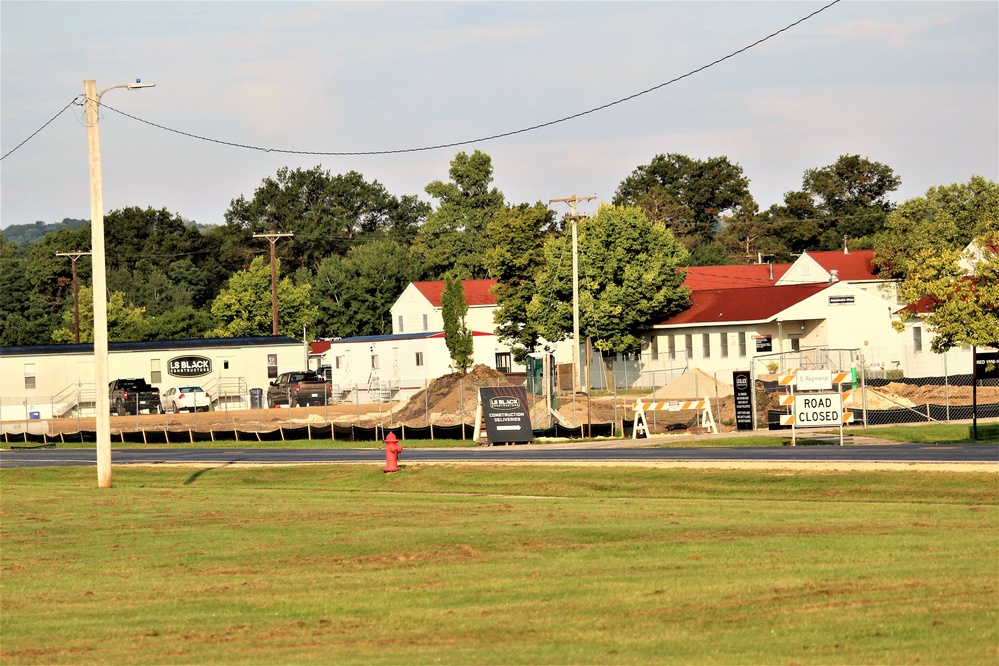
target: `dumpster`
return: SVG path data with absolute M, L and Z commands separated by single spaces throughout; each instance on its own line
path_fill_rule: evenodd
M 263 407 L 263 390 L 259 388 L 251 388 L 250 391 L 250 409 L 258 409 Z

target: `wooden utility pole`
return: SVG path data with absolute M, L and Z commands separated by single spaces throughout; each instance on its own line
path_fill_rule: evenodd
M 575 404 L 575 396 L 578 392 L 578 386 L 580 362 L 579 339 L 578 275 L 578 239 L 577 222 L 582 216 L 577 214 L 577 203 L 581 201 L 588 201 L 596 199 L 596 195 L 579 197 L 574 194 L 570 197 L 550 199 L 549 204 L 558 202 L 569 204 L 571 213 L 566 217 L 572 222 L 572 261 L 573 283 L 573 395 Z M 587 386 L 587 394 L 590 388 Z
M 290 237 L 295 234 L 289 233 L 280 233 L 272 232 L 268 234 L 253 234 L 253 237 L 258 238 L 262 237 L 268 239 L 270 243 L 271 294 L 272 314 L 272 335 L 278 336 L 278 309 L 277 288 L 276 257 L 275 244 L 278 238 L 285 237 Z
M 82 256 L 89 256 L 91 252 L 72 251 L 70 252 L 62 252 L 56 253 L 56 256 L 67 256 L 71 258 L 72 266 L 73 295 L 74 301 L 74 329 L 75 343 L 80 344 L 79 315 L 78 286 L 76 262 Z

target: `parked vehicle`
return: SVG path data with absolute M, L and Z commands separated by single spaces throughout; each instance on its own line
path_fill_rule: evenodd
M 297 371 L 283 373 L 270 383 L 267 392 L 267 406 L 271 408 L 281 405 L 289 406 L 324 405 L 329 401 L 332 391 L 332 384 L 313 371 Z
M 109 402 L 112 414 L 123 416 L 129 414 L 138 414 L 144 410 L 150 413 L 162 413 L 162 407 L 160 401 L 160 391 L 147 383 L 144 379 L 137 378 L 133 379 L 117 379 L 109 383 Z
M 173 387 L 161 393 L 160 399 L 162 410 L 167 412 L 196 411 L 209 411 L 211 402 L 210 395 L 200 386 L 188 385 L 179 387 Z

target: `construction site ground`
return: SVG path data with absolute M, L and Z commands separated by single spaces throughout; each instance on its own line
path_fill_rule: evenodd
M 478 387 L 507 385 L 506 376 L 481 364 L 464 375 L 456 373 L 439 378 L 405 402 L 394 401 L 377 404 L 346 403 L 330 406 L 232 410 L 158 415 L 111 416 L 111 432 L 159 429 L 208 431 L 212 430 L 271 431 L 283 427 L 321 426 L 325 424 L 393 427 L 397 426 L 424 427 L 431 424 L 443 426 L 474 422 Z M 565 393 L 555 398 L 554 405 L 565 424 L 616 423 L 633 418 L 635 401 L 711 399 L 714 421 L 721 433 L 735 430 L 734 400 L 730 386 L 692 375 L 696 382 L 680 381 L 654 391 L 588 395 Z M 893 382 L 886 386 L 854 392 L 854 404 L 857 408 L 866 402 L 867 410 L 902 409 L 927 404 L 972 405 L 972 386 L 919 386 Z M 697 425 L 697 411 L 665 412 L 650 412 L 648 419 L 653 432 L 681 431 Z M 95 418 L 84 416 L 50 420 L 32 425 L 43 426 L 49 435 L 96 430 Z M 528 394 L 534 428 L 547 428 L 559 417 L 551 414 L 545 396 Z M 978 387 L 977 402 L 982 405 L 999 403 L 999 387 Z M 771 394 L 766 404 L 757 404 L 757 413 L 765 416 L 766 410 L 780 409 L 776 396 Z

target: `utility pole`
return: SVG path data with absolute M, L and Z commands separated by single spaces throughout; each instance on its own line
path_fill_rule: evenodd
M 596 199 L 596 195 L 584 197 L 577 197 L 574 193 L 571 197 L 554 199 L 549 199 L 549 204 L 559 202 L 569 204 L 571 213 L 567 217 L 572 223 L 572 261 L 573 283 L 573 388 L 574 403 L 578 385 L 580 362 L 579 339 L 578 275 L 578 239 L 577 222 L 582 216 L 577 214 L 577 203 L 581 201 L 588 201 Z
M 74 329 L 75 343 L 80 344 L 79 315 L 78 286 L 76 262 L 82 256 L 89 256 L 92 252 L 71 251 L 69 252 L 62 252 L 56 253 L 56 256 L 67 256 L 71 258 L 72 266 L 73 295 L 74 301 Z
M 276 257 L 275 244 L 278 238 L 285 237 L 290 237 L 295 234 L 289 233 L 280 233 L 272 232 L 268 234 L 253 234 L 253 237 L 258 238 L 262 237 L 268 239 L 270 243 L 271 294 L 272 314 L 272 335 L 278 336 L 278 307 L 277 290 Z

